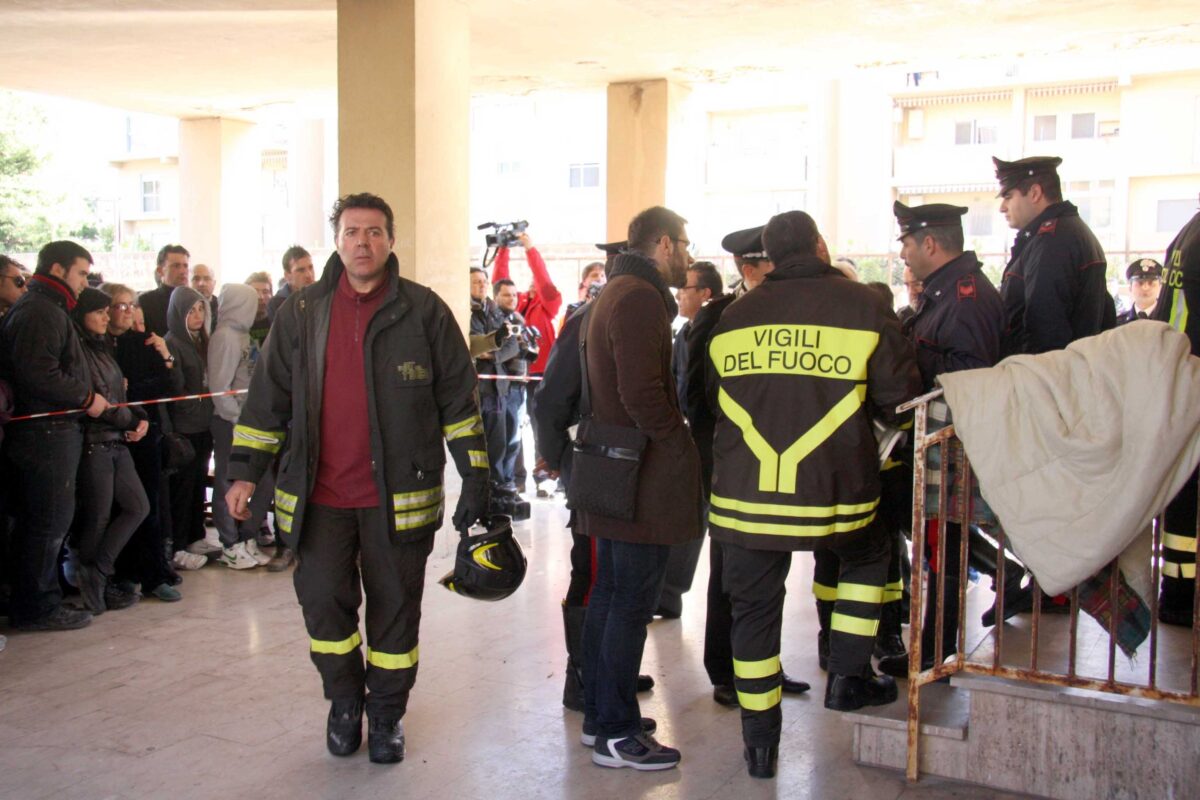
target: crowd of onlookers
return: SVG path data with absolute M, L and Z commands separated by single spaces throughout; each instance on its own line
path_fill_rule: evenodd
M 98 613 L 129 607 L 144 597 L 166 602 L 180 601 L 180 571 L 197 570 L 214 561 L 233 569 L 287 570 L 295 556 L 266 525 L 272 494 L 269 475 L 247 521 L 235 520 L 225 505 L 226 472 L 237 418 L 256 362 L 274 316 L 289 294 L 315 281 L 312 257 L 298 245 L 283 255 L 283 278 L 276 291 L 266 271 L 218 288 L 211 267 L 192 263 L 185 247 L 168 244 L 157 253 L 154 289 L 140 293 L 95 274 L 90 253 L 75 242 L 59 241 L 42 248 L 34 272 L 9 257 L 0 256 L 0 420 L 4 421 L 3 468 L 7 473 L 0 509 L 0 611 L 17 630 L 56 630 L 83 627 Z M 63 603 L 63 595 L 77 592 L 79 603 Z

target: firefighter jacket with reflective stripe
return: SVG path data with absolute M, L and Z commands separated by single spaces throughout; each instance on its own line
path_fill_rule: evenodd
M 370 457 L 381 506 L 397 536 L 418 539 L 441 526 L 444 507 L 442 472 L 445 461 L 444 438 L 460 475 L 486 481 L 488 466 L 476 386 L 476 376 L 462 332 L 447 305 L 432 290 L 399 276 L 398 260 L 391 254 L 387 266 L 389 288 L 363 339 L 370 435 Z M 324 364 L 333 294 L 344 267 L 335 252 L 327 263 L 321 281 L 292 294 L 278 312 L 255 369 L 245 405 L 235 428 L 229 471 L 230 478 L 256 482 L 278 452 L 282 452 L 275 493 L 277 527 L 289 547 L 296 548 L 303 521 L 305 505 L 315 482 L 319 453 Z
M 870 418 L 874 415 L 896 422 L 895 407 L 919 393 L 921 385 L 914 353 L 894 314 L 870 288 L 852 281 L 813 256 L 785 260 L 768 275 L 767 282 L 730 305 L 721 316 L 710 344 L 709 398 L 717 412 L 709 528 L 713 538 L 753 549 L 798 550 L 819 548 L 834 535 L 862 530 L 875 519 L 880 499 L 879 463 Z
M 1200 355 L 1200 313 L 1191 316 L 1188 304 L 1200 307 L 1200 213 L 1197 213 L 1179 232 L 1168 248 L 1164 262 L 1163 286 L 1159 301 L 1155 309 L 1154 318 L 1168 323 L 1174 328 L 1186 334 L 1191 342 L 1191 355 Z

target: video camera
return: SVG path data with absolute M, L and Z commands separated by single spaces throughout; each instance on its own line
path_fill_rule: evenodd
M 493 233 L 486 234 L 485 238 L 486 246 L 482 264 L 485 269 L 491 264 L 495 257 L 495 250 L 508 247 L 514 244 L 519 244 L 519 236 L 528 228 L 528 222 L 523 220 L 506 223 L 487 222 L 477 226 L 477 230 L 495 229 Z
M 527 229 L 528 225 L 527 221 L 522 220 L 508 223 L 502 223 L 488 222 L 477 226 L 477 230 L 494 229 L 494 233 L 485 234 L 486 247 L 508 247 L 515 243 L 519 243 L 519 235 Z

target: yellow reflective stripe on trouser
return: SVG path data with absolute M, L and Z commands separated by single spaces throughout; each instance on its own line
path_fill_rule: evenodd
M 867 637 L 875 637 L 879 626 L 879 621 L 861 618 L 833 612 L 830 625 L 831 630 L 848 634 Z
M 443 426 L 443 431 L 447 441 L 452 441 L 459 438 L 467 437 L 477 435 L 483 435 L 484 430 L 482 421 L 480 415 L 475 415 L 464 420 L 458 422 Z
M 298 501 L 298 497 L 276 487 L 274 494 L 275 504 L 276 508 L 289 513 L 294 513 Z
M 1196 576 L 1196 563 L 1187 563 L 1179 564 L 1165 560 L 1162 566 L 1162 575 L 1172 578 L 1181 578 L 1194 580 Z
M 276 526 L 281 532 L 288 533 L 292 531 L 293 516 L 281 510 L 277 507 L 275 513 L 275 520 Z
M 395 527 L 397 531 L 409 530 L 435 523 L 442 512 L 442 503 L 424 509 L 420 509 L 401 514 L 395 514 Z
M 774 516 L 799 517 L 817 517 L 861 514 L 877 509 L 880 499 L 865 503 L 853 504 L 841 504 L 829 506 L 809 506 L 759 503 L 728 498 L 712 494 L 710 498 L 710 506 L 718 508 L 746 513 Z
M 902 582 L 898 581 L 885 584 L 883 591 L 883 602 L 886 603 L 902 599 L 903 591 L 903 587 Z
M 355 631 L 351 636 L 343 640 L 337 641 L 326 641 L 314 639 L 309 640 L 312 653 L 340 655 L 349 654 L 361 645 L 362 640 L 359 632 Z
M 861 584 L 839 582 L 837 589 L 837 599 L 874 604 L 881 604 L 883 600 L 884 589 L 880 586 L 873 586 Z
M 814 581 L 812 587 L 813 594 L 818 601 L 836 601 L 837 597 L 837 587 L 827 585 Z
M 876 514 L 857 520 L 832 522 L 827 524 L 803 525 L 795 524 L 750 522 L 710 512 L 709 517 L 710 524 L 745 533 L 787 536 L 799 536 L 812 537 L 852 531 L 865 527 L 875 520 Z
M 781 658 L 777 655 L 766 659 L 755 661 L 741 661 L 733 659 L 734 674 L 736 678 L 745 679 L 756 679 L 769 677 L 781 671 Z
M 394 670 L 399 669 L 408 669 L 416 666 L 418 662 L 419 648 L 415 647 L 407 653 L 395 654 L 381 652 L 367 647 L 367 662 L 379 668 Z
M 489 465 L 488 457 L 486 451 L 474 450 L 467 450 L 471 467 L 476 468 L 487 469 Z
M 444 487 L 438 486 L 430 489 L 403 493 L 392 494 L 394 511 L 400 511 L 417 508 L 423 508 L 432 504 L 440 503 L 444 498 Z
M 243 446 L 273 454 L 278 453 L 281 448 L 284 435 L 284 431 L 263 431 L 240 424 L 234 426 L 232 446 Z
M 753 711 L 765 711 L 780 704 L 782 693 L 782 687 L 775 687 L 774 689 L 761 693 L 753 693 L 738 691 L 737 694 L 739 703 L 742 708 Z
M 1194 536 L 1186 536 L 1170 533 L 1164 533 L 1162 543 L 1164 547 L 1175 551 L 1195 553 L 1197 549 L 1197 538 Z
M 858 411 L 866 398 L 866 384 L 856 384 L 854 388 L 840 400 L 817 422 L 781 453 L 777 453 L 754 426 L 752 418 L 723 388 L 719 389 L 718 398 L 721 409 L 732 422 L 742 431 L 743 439 L 760 463 L 759 491 L 793 494 L 796 490 L 798 464 L 835 432 Z

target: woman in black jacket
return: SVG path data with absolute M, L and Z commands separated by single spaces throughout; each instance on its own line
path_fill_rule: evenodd
M 84 445 L 77 480 L 76 546 L 79 554 L 78 583 L 85 605 L 95 614 L 132 605 L 139 597 L 110 583 L 118 555 L 149 511 L 149 503 L 125 443 L 139 441 L 149 429 L 145 414 L 139 407 L 120 407 L 126 400 L 125 380 L 115 360 L 107 336 L 110 296 L 96 289 L 86 288 L 80 295 L 72 316 L 80 330 L 93 391 L 105 397 L 113 406 L 96 418 L 86 417 L 83 423 Z M 114 500 L 119 510 L 113 514 Z

